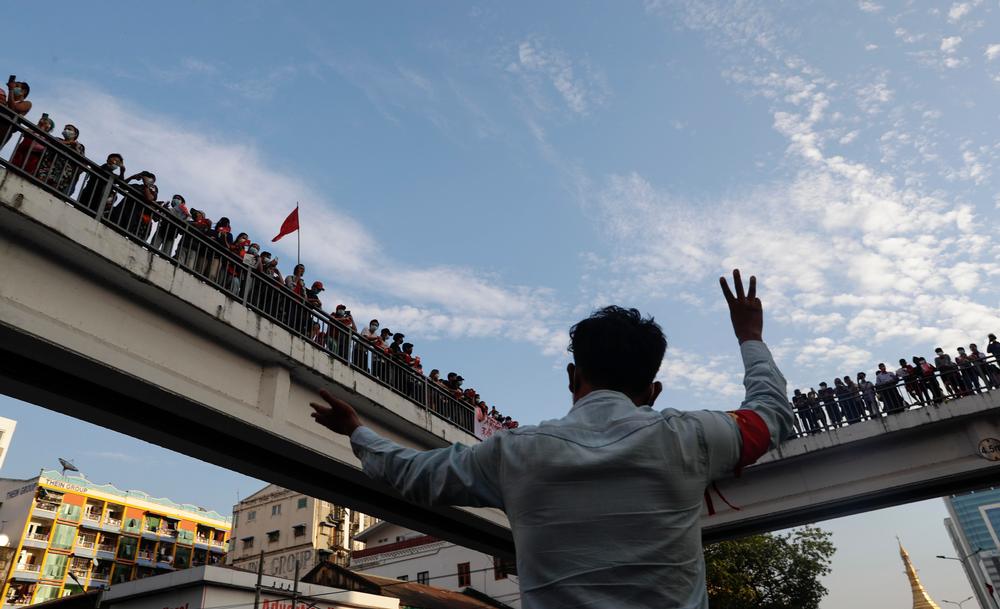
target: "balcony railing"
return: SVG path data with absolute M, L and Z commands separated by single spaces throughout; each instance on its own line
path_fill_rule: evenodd
M 122 522 L 121 518 L 109 517 L 105 517 L 102 524 L 116 527 L 120 527 Z
M 110 543 L 102 543 L 97 546 L 97 550 L 108 552 L 115 552 L 116 548 L 116 544 Z
M 55 512 L 58 510 L 60 503 L 43 500 L 36 500 L 35 505 L 36 508 L 43 511 L 48 511 Z
M 101 510 L 86 510 L 83 515 L 83 519 L 91 521 L 100 521 L 102 513 Z
M 80 537 L 78 537 L 76 541 L 76 546 L 82 548 L 89 549 L 93 549 L 96 543 L 94 540 Z
M 94 571 L 91 575 L 91 580 L 104 581 L 108 581 L 110 577 L 111 573 L 110 571 Z
M 154 557 L 154 552 L 147 550 L 140 550 L 137 554 L 138 558 L 146 560 L 152 561 Z
M 16 597 L 5 602 L 5 604 L 16 606 L 24 606 L 30 604 L 30 596 L 26 596 L 22 597 Z
M 45 532 L 43 533 L 31 533 L 26 536 L 27 538 L 32 540 L 39 541 L 47 542 L 49 538 L 49 532 Z
M 36 563 L 30 564 L 26 563 L 24 564 L 18 564 L 15 569 L 19 571 L 30 572 L 40 572 L 41 563 Z
M 9 127 L 11 135 L 26 138 L 41 147 L 41 155 L 48 160 L 44 175 L 40 170 L 43 164 L 27 158 L 18 165 L 0 158 L 0 166 L 23 178 L 134 242 L 192 274 L 293 334 L 311 343 L 342 363 L 469 432 L 474 433 L 474 410 L 472 405 L 455 397 L 388 353 L 376 348 L 354 331 L 323 311 L 314 308 L 283 284 L 252 269 L 234 254 L 188 222 L 179 220 L 159 205 L 147 202 L 138 188 L 105 171 L 96 163 L 70 149 L 25 119 L 0 108 L 0 132 Z M 82 180 L 93 180 L 96 186 L 73 196 L 77 183 Z

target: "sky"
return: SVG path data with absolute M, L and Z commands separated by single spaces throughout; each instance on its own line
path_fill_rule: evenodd
M 793 389 L 874 367 L 878 363 L 978 341 L 1000 328 L 996 220 L 1000 67 L 1000 7 L 996 0 L 957 2 L 737 2 L 651 0 L 646 2 L 340 3 L 218 2 L 132 3 L 128 11 L 81 11 L 69 2 L 48 2 L 45 14 L 72 17 L 71 35 L 57 35 L 31 11 L 9 15 L 3 57 L 9 72 L 30 83 L 34 120 L 47 111 L 58 124 L 74 123 L 92 159 L 120 151 L 129 172 L 154 171 L 162 194 L 179 193 L 214 220 L 225 215 L 257 241 L 266 242 L 298 201 L 303 223 L 301 245 L 307 280 L 322 279 L 327 310 L 343 301 L 363 321 L 375 317 L 413 342 L 427 369 L 456 370 L 492 404 L 526 424 L 560 416 L 570 405 L 565 376 L 567 328 L 596 307 L 611 303 L 638 307 L 661 322 L 671 343 L 659 376 L 667 387 L 657 405 L 684 408 L 733 408 L 740 400 L 742 371 L 716 278 L 736 266 L 757 275 L 766 316 L 765 336 Z M 2 397 L 0 414 L 21 421 L 3 476 L 28 476 L 62 456 L 74 459 L 91 478 L 221 510 L 257 488 L 259 482 Z M 957 564 L 932 558 L 949 551 L 940 500 L 825 523 L 838 547 L 824 609 L 909 603 L 893 535 L 902 537 L 934 597 L 960 600 L 970 594 Z M 287 273 L 295 256 L 295 238 L 272 246 Z

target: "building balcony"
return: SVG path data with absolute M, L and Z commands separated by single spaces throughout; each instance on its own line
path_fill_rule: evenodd
M 15 569 L 16 571 L 35 572 L 39 572 L 41 567 L 40 563 L 30 564 L 25 563 L 16 565 Z
M 109 571 L 94 571 L 91 575 L 91 582 L 107 582 L 110 578 L 111 572 Z
M 87 539 L 82 537 L 78 537 L 76 541 L 76 546 L 79 548 L 90 549 L 94 549 L 96 545 L 96 541 L 92 539 Z
M 136 554 L 139 559 L 151 561 L 154 559 L 154 552 L 151 550 L 141 550 Z
M 116 544 L 110 543 L 112 544 L 106 543 L 102 543 L 97 546 L 97 550 L 103 552 L 107 552 L 114 553 L 116 549 Z
M 105 517 L 101 524 L 102 526 L 112 528 L 120 528 L 122 522 L 121 518 L 117 518 L 108 516 L 110 517 Z
M 48 513 L 55 514 L 59 508 L 60 503 L 46 500 L 36 500 L 34 506 L 34 510 Z

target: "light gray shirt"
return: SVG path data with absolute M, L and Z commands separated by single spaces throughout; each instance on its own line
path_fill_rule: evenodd
M 523 609 L 551 609 L 584 607 L 708 609 L 700 524 L 704 492 L 711 480 L 731 474 L 740 459 L 742 437 L 733 418 L 721 411 L 683 411 L 636 406 L 624 393 L 600 390 L 579 399 L 565 417 L 498 433 L 472 448 L 461 444 L 423 452 L 397 445 L 362 426 L 351 435 L 352 446 L 368 476 L 391 485 L 409 499 L 418 503 L 497 507 L 507 512 L 515 544 Z M 773 448 L 793 430 L 793 415 L 787 400 L 786 383 L 763 342 L 749 340 L 740 345 L 745 367 L 746 398 L 741 406 L 756 411 L 768 426 Z

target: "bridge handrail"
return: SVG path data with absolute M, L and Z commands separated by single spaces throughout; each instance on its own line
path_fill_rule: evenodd
M 138 189 L 38 128 L 34 123 L 3 108 L 0 112 L 0 134 L 11 129 L 11 139 L 19 135 L 12 159 L 0 158 L 0 167 L 23 178 L 159 256 L 195 275 L 235 300 L 375 381 L 472 434 L 476 431 L 474 406 L 456 398 L 440 386 L 398 361 L 389 353 L 375 347 L 354 330 L 321 310 L 314 308 L 280 282 L 261 273 L 187 221 L 175 218 L 165 206 L 151 204 L 139 195 Z M 13 160 L 23 143 L 30 138 L 28 153 L 17 166 Z M 96 180 L 93 187 L 86 186 L 90 180 Z M 64 181 L 70 188 L 58 188 Z
M 955 367 L 942 370 L 936 367 L 931 375 L 923 375 L 918 367 L 912 377 L 900 378 L 894 383 L 874 384 L 874 390 L 869 394 L 857 386 L 842 391 L 840 395 L 834 394 L 833 399 L 825 402 L 820 398 L 811 404 L 806 400 L 802 401 L 803 406 L 796 406 L 794 397 L 791 401 L 796 420 L 796 437 L 803 437 L 836 429 L 840 427 L 895 414 L 914 408 L 934 407 L 946 401 L 988 391 L 1000 389 L 1000 358 L 980 351 L 982 357 L 966 365 L 953 361 Z

